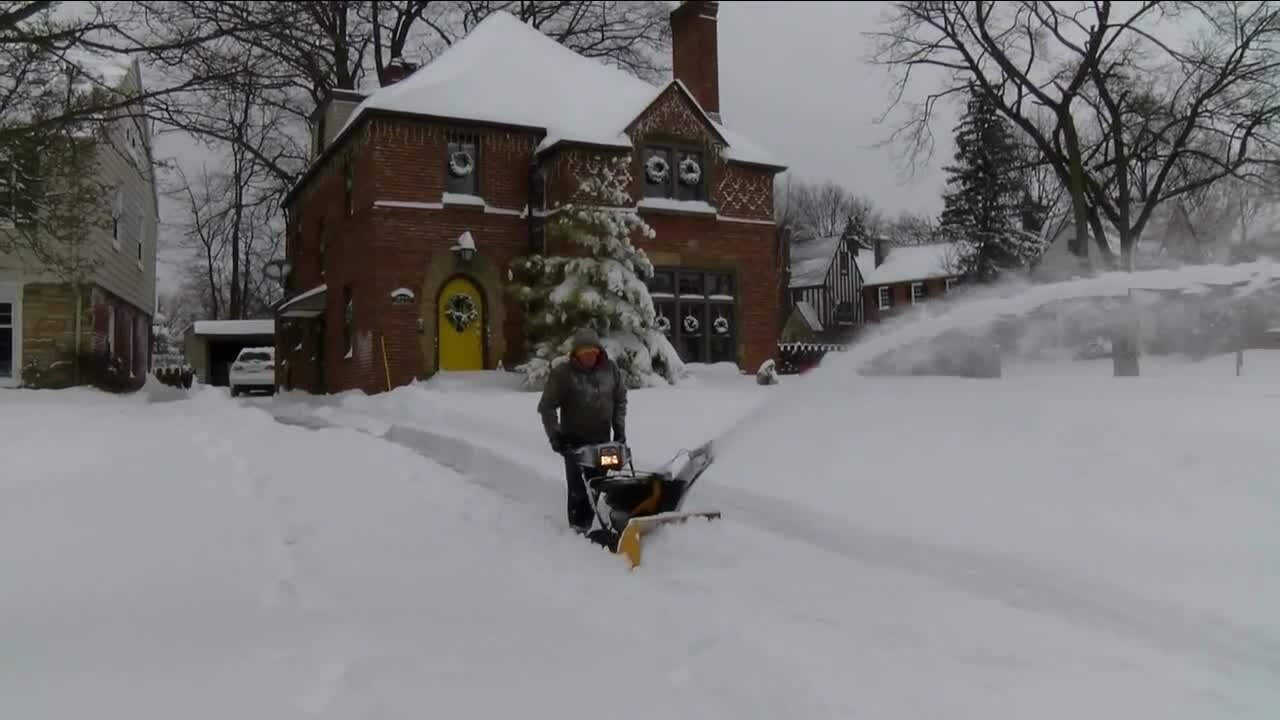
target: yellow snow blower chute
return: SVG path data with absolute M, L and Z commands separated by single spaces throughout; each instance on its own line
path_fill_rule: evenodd
M 589 539 L 627 558 L 633 569 L 641 563 L 643 537 L 659 527 L 674 523 L 682 523 L 692 518 L 719 519 L 720 511 L 687 512 L 681 509 L 691 487 L 712 462 L 711 443 L 707 443 L 691 451 L 681 451 L 689 456 L 679 470 L 636 471 L 627 445 L 613 442 L 583 446 L 573 451 L 573 457 L 580 465 L 589 498 L 599 524 L 586 534 Z

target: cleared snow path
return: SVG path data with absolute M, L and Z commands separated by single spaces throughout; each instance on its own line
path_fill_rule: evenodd
M 956 591 L 1000 615 L 1041 618 L 1036 621 L 1073 628 L 1069 634 L 1089 646 L 1088 657 L 1109 657 L 1103 647 L 1118 640 L 1147 648 L 1169 662 L 1176 655 L 1184 662 L 1241 682 L 1226 697 L 1242 703 L 1251 691 L 1243 689 L 1280 687 L 1280 651 L 1272 629 L 1228 622 L 1214 616 L 1125 592 L 1123 588 L 1085 580 L 1008 555 L 906 538 L 858 526 L 848 518 L 817 509 L 820 499 L 809 496 L 809 506 L 709 480 L 697 493 L 697 504 L 724 509 L 727 518 L 703 531 L 673 533 L 657 536 L 643 572 L 664 577 L 665 569 L 698 564 L 700 542 L 717 537 L 734 548 L 734 568 L 785 577 L 775 564 L 792 552 L 796 562 L 819 566 L 840 577 L 890 578 L 903 583 L 901 572 L 917 576 L 929 593 L 948 598 L 947 611 L 960 606 Z M 525 412 L 513 418 L 511 411 L 482 418 L 470 415 L 494 397 L 475 397 L 471 406 L 463 405 L 463 393 L 416 395 L 410 390 L 398 398 L 349 398 L 317 409 L 284 402 L 276 411 L 284 417 L 305 417 L 357 428 L 404 445 L 450 466 L 480 484 L 527 506 L 562 527 L 561 484 L 558 462 L 551 463 L 535 417 Z M 1011 657 L 1026 653 L 1025 639 L 1007 636 Z M 636 417 L 632 433 L 642 437 L 649 424 Z M 844 622 L 824 619 L 837 634 Z M 1157 681 L 1156 672 L 1130 682 Z M 748 460 L 734 464 L 738 472 L 753 464 Z M 757 437 L 755 452 L 769 453 Z M 778 472 L 777 468 L 757 464 L 761 472 Z M 702 428 L 706 436 L 716 435 L 717 427 Z M 1203 718 L 1203 708 L 1186 716 Z M 1276 701 L 1274 689 L 1263 693 Z M 856 492 L 846 501 L 857 504 Z M 1155 672 L 1148 663 L 1142 673 Z M 1166 688 L 1165 698 L 1177 696 Z M 793 484 L 784 480 L 778 490 Z

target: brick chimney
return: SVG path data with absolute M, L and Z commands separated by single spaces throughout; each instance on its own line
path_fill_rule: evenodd
M 413 73 L 417 69 L 416 65 L 405 61 L 401 58 L 397 56 L 392 58 L 384 68 L 381 79 L 381 85 L 385 87 L 396 83 Z
M 672 36 L 673 78 L 683 82 L 704 110 L 716 121 L 720 121 L 718 74 L 717 16 L 719 3 L 705 0 L 685 0 L 670 13 L 669 20 Z
M 874 239 L 874 263 L 876 268 L 882 265 L 885 259 L 885 247 L 884 249 L 885 240 L 883 236 L 877 235 Z

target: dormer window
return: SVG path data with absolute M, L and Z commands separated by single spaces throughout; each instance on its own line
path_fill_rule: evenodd
M 706 179 L 702 153 L 697 150 L 672 146 L 650 145 L 643 150 L 643 176 L 645 180 L 644 197 L 683 200 L 704 200 Z
M 478 136 L 472 135 L 451 134 L 447 143 L 446 172 L 446 191 L 450 193 L 479 196 L 478 174 L 479 160 L 478 151 L 479 147 Z

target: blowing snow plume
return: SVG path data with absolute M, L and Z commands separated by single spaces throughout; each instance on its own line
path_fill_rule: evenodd
M 1121 304 L 1131 300 L 1135 309 L 1164 303 L 1171 294 L 1190 295 L 1229 292 L 1224 301 L 1226 308 L 1273 288 L 1280 277 L 1280 264 L 1267 259 L 1245 264 L 1192 266 L 1177 269 L 1107 273 L 1090 278 L 1044 284 L 1016 281 L 969 289 L 952 301 L 932 301 L 869 330 L 848 352 L 829 355 L 819 366 L 806 375 L 791 378 L 779 387 L 783 394 L 760 411 L 744 418 L 715 439 L 718 454 L 723 454 L 745 430 L 767 416 L 786 416 L 790 412 L 803 416 L 805 407 L 834 393 L 848 396 L 851 409 L 857 403 L 859 384 L 867 381 L 867 375 L 952 374 L 945 372 L 920 372 L 921 368 L 947 367 L 954 359 L 948 353 L 981 351 L 983 342 L 992 353 L 1039 358 L 1054 352 L 1062 341 L 1064 324 L 1075 325 L 1085 337 L 1091 334 L 1101 338 L 1115 328 Z M 1188 316 L 1160 329 L 1166 334 L 1189 338 L 1204 332 L 1199 316 Z M 1005 322 L 1017 326 L 1016 335 L 997 349 L 993 347 Z

